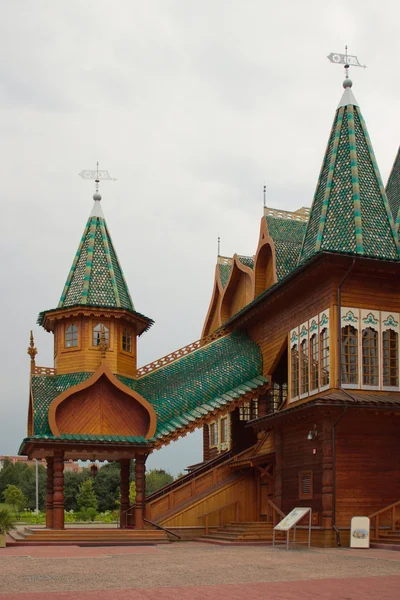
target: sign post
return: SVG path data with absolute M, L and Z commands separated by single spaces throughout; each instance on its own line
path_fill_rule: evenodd
M 309 515 L 308 534 L 308 542 L 297 542 L 297 543 L 302 544 L 307 544 L 310 549 L 311 535 L 312 509 L 309 507 L 296 507 L 273 528 L 273 546 L 275 546 L 275 535 L 276 531 L 286 532 L 286 549 L 289 550 L 290 534 L 290 530 L 294 527 L 293 538 L 293 543 L 296 543 L 296 526 L 307 514 Z

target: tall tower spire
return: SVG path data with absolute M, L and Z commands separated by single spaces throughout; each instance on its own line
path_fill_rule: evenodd
M 393 219 L 366 126 L 358 104 L 351 90 L 352 82 L 347 76 L 343 84 L 344 92 L 336 112 L 325 156 L 316 189 L 299 262 L 303 262 L 319 251 L 340 252 L 387 259 L 397 259 L 399 255 L 399 248 Z M 346 54 L 344 60 L 349 58 Z

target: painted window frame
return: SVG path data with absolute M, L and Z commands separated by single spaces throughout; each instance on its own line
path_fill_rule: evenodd
M 97 349 L 101 342 L 101 336 L 99 339 L 99 343 L 95 344 L 94 342 L 95 338 L 95 333 L 96 327 L 100 326 L 100 335 L 101 333 L 101 326 L 104 326 L 106 330 L 106 337 L 105 335 L 107 345 L 107 349 L 110 349 L 111 345 L 111 329 L 110 322 L 105 320 L 99 319 L 93 319 L 91 323 L 91 347 Z
M 341 326 L 351 324 L 358 332 L 358 384 L 350 384 L 342 381 L 342 373 L 341 376 L 341 384 L 344 389 L 352 389 L 390 391 L 400 391 L 400 314 L 395 312 L 383 311 L 372 309 L 364 309 L 352 307 L 341 307 Z M 378 385 L 373 385 L 364 382 L 363 373 L 363 352 L 362 333 L 369 327 L 377 332 L 378 377 Z M 398 386 L 385 385 L 384 380 L 384 339 L 383 335 L 388 329 L 397 334 L 397 378 Z
M 289 372 L 288 377 L 289 387 L 288 392 L 289 402 L 294 402 L 330 388 L 332 376 L 331 372 L 332 366 L 330 340 L 331 340 L 330 321 L 330 310 L 328 308 L 304 322 L 290 331 L 288 344 L 289 348 L 289 358 L 288 362 Z M 323 378 L 322 379 L 323 358 L 322 354 L 323 348 L 321 342 L 321 333 L 326 329 L 328 333 L 327 358 L 328 372 L 328 384 L 321 385 Z M 304 377 L 304 367 L 301 349 L 301 343 L 307 340 L 307 370 L 308 388 L 306 391 L 302 381 L 302 374 Z M 315 346 L 311 344 L 311 338 L 316 339 L 317 353 L 317 360 L 315 360 L 315 354 L 312 353 Z M 312 379 L 313 365 L 317 366 L 318 372 L 317 377 Z M 311 385 L 317 381 L 317 388 Z
M 131 355 L 133 354 L 133 333 L 131 327 L 127 327 L 123 326 L 121 332 L 121 351 L 126 354 Z M 129 343 L 128 345 L 130 349 L 124 348 L 125 338 L 127 337 L 126 334 L 128 334 L 128 339 Z

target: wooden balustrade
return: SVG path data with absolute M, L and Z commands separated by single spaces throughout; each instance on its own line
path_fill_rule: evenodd
M 369 519 L 371 520 L 375 519 L 374 528 L 371 522 L 371 529 L 374 529 L 375 533 L 374 538 L 379 540 L 379 536 L 380 526 L 382 522 L 381 516 L 382 517 L 387 514 L 385 513 L 389 513 L 390 529 L 391 532 L 395 532 L 399 530 L 396 527 L 396 509 L 400 504 L 400 500 L 384 508 L 369 515 Z
M 235 507 L 235 521 L 239 521 L 240 509 L 240 501 L 236 501 L 229 503 L 217 508 L 202 515 L 198 518 L 200 519 L 205 518 L 205 535 L 208 535 L 209 529 L 209 519 L 211 515 L 215 513 L 219 513 L 219 526 L 224 525 L 223 520 L 223 514 L 224 510 L 230 507 Z
M 46 367 L 38 366 L 35 365 L 33 372 L 34 375 L 55 375 L 55 369 L 50 367 Z
M 178 359 L 191 353 L 209 343 L 226 335 L 228 331 L 224 328 L 221 329 L 182 348 L 171 353 L 144 366 L 140 367 L 137 371 L 137 377 L 139 378 L 147 374 L 173 362 Z

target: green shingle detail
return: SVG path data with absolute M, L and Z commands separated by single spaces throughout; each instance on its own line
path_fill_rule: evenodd
M 254 257 L 245 256 L 241 255 L 238 255 L 238 260 L 244 265 L 252 269 L 254 268 Z
M 396 221 L 396 228 L 397 232 L 399 231 L 400 215 L 400 147 L 399 147 L 387 184 L 386 189 L 386 193 L 393 217 Z
M 378 258 L 396 260 L 399 256 L 399 249 L 395 231 L 395 226 L 365 123 L 358 106 L 349 104 L 339 108 L 336 113 L 318 183 L 300 256 L 299 263 L 304 262 L 317 252 L 324 251 L 340 252 Z
M 133 304 L 104 218 L 97 216 L 91 216 L 88 221 L 59 302 L 58 308 L 68 307 L 78 305 L 85 305 L 124 308 L 134 312 Z
M 275 246 L 276 256 L 276 264 L 277 280 L 279 281 L 285 277 L 295 269 L 297 265 L 307 225 L 306 221 L 300 221 L 272 216 L 265 216 L 269 234 L 273 240 Z
M 162 437 L 231 402 L 247 392 L 265 384 L 268 380 L 262 376 L 262 357 L 260 348 L 249 338 L 238 331 L 217 340 L 171 363 L 136 380 L 127 377 L 117 376 L 122 383 L 142 395 L 154 408 L 157 416 L 157 429 L 155 438 Z M 34 435 L 52 438 L 48 420 L 48 412 L 51 402 L 65 390 L 86 380 L 93 373 L 77 373 L 69 375 L 32 376 L 33 415 Z M 105 436 L 91 436 L 84 435 L 82 439 L 100 439 Z
M 232 264 L 219 264 L 218 263 L 220 280 L 223 288 L 225 288 L 226 285 L 228 281 L 232 267 Z

